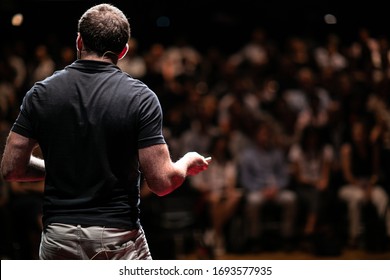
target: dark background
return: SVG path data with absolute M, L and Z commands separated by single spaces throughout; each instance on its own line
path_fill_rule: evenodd
M 184 37 L 189 42 L 200 49 L 204 49 L 210 46 L 218 46 L 223 50 L 230 51 L 234 50 L 248 40 L 250 32 L 255 26 L 261 26 L 266 29 L 269 37 L 282 42 L 287 37 L 293 35 L 307 36 L 322 41 L 329 32 L 337 33 L 347 42 L 357 37 L 357 30 L 361 27 L 368 27 L 374 36 L 387 36 L 390 32 L 390 17 L 385 2 L 376 0 L 363 2 L 351 1 L 282 1 L 278 0 L 264 1 L 251 1 L 247 0 L 231 1 L 216 1 L 210 0 L 184 1 L 129 0 L 125 1 L 106 1 L 120 7 L 129 18 L 132 30 L 132 36 L 138 40 L 141 48 L 145 48 L 154 42 L 170 44 L 180 37 Z M 1 41 L 11 39 L 22 39 L 32 43 L 43 41 L 54 35 L 60 44 L 72 45 L 75 39 L 77 28 L 77 20 L 88 7 L 103 1 L 79 0 L 0 0 L 0 29 Z M 24 22 L 21 27 L 11 27 L 11 16 L 17 12 L 24 13 Z M 324 14 L 331 14 L 337 17 L 337 24 L 327 25 L 324 21 Z

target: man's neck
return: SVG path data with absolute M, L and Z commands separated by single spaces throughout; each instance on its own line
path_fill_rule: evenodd
M 94 53 L 93 53 L 82 51 L 79 56 L 79 59 L 86 60 L 91 60 L 105 62 L 109 63 L 116 64 L 109 56 L 99 56 Z

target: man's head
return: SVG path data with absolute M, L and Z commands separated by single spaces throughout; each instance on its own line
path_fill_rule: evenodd
M 98 56 L 106 56 L 116 61 L 124 56 L 127 51 L 127 43 L 130 37 L 130 26 L 128 20 L 121 10 L 109 4 L 99 4 L 88 9 L 80 18 L 78 24 L 78 30 L 79 34 L 77 42 L 77 47 L 79 51 L 85 51 L 89 53 L 94 53 Z
M 265 149 L 268 149 L 273 147 L 275 143 L 276 140 L 275 140 L 273 132 L 274 132 L 273 129 L 269 123 L 263 121 L 256 124 L 254 131 L 254 139 L 256 144 L 261 147 Z

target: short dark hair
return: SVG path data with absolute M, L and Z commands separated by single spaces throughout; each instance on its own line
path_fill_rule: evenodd
M 87 51 L 90 51 L 102 56 L 107 52 L 112 52 L 119 55 L 119 54 L 124 48 L 130 37 L 130 25 L 128 19 L 121 10 L 110 4 L 104 4 L 106 3 L 96 5 L 88 9 L 81 17 L 78 22 L 78 31 L 83 41 L 83 45 Z

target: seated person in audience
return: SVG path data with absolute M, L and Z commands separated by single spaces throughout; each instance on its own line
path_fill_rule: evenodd
M 345 183 L 339 190 L 339 197 L 346 202 L 348 210 L 349 230 L 349 245 L 353 247 L 357 246 L 360 238 L 364 230 L 362 220 L 362 206 L 369 202 L 373 204 L 377 211 L 378 215 L 382 217 L 386 216 L 387 235 L 390 236 L 390 214 L 384 215 L 389 211 L 388 202 L 389 198 L 386 192 L 382 186 L 378 184 L 378 173 L 380 165 L 379 148 L 377 144 L 370 141 L 370 130 L 368 125 L 363 121 L 356 120 L 352 124 L 350 134 L 350 139 L 343 144 L 340 151 L 342 172 Z
M 250 243 L 254 242 L 257 245 L 262 232 L 261 215 L 262 206 L 268 202 L 272 202 L 282 208 L 280 234 L 287 241 L 293 237 L 294 231 L 296 208 L 296 194 L 292 191 L 288 189 L 289 181 L 288 165 L 285 156 L 284 150 L 275 143 L 272 127 L 267 122 L 260 122 L 254 131 L 253 140 L 253 145 L 247 146 L 242 152 L 239 162 L 239 184 L 243 189 L 245 193 L 245 211 L 248 236 Z
M 229 152 L 228 143 L 228 139 L 226 136 L 218 135 L 211 140 L 210 152 L 213 162 L 213 166 L 210 165 L 208 171 L 203 174 L 190 178 L 192 186 L 201 192 L 204 196 L 209 216 L 211 229 L 206 232 L 206 239 L 212 240 L 205 240 L 206 243 L 210 242 L 215 254 L 218 255 L 225 253 L 224 227 L 229 220 L 235 213 L 241 198 L 241 193 L 237 186 L 237 170 L 236 163 Z
M 303 230 L 303 235 L 307 237 L 311 236 L 315 231 L 318 216 L 323 200 L 322 194 L 327 190 L 329 184 L 334 153 L 333 147 L 329 144 L 325 143 L 321 133 L 323 131 L 319 128 L 314 126 L 307 126 L 303 131 L 300 141 L 292 145 L 289 151 L 289 160 L 291 164 L 291 173 L 293 177 L 298 198 L 303 204 L 305 210 L 305 222 Z

